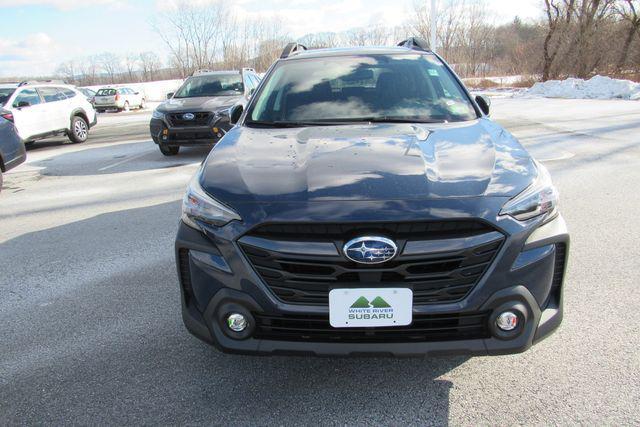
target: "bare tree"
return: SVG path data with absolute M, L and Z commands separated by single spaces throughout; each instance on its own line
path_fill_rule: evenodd
M 615 7 L 615 11 L 627 25 L 627 33 L 623 43 L 620 55 L 616 65 L 616 70 L 619 74 L 627 62 L 630 52 L 632 44 L 637 35 L 640 35 L 640 1 L 636 0 L 623 0 L 616 3 Z
M 157 78 L 157 74 L 161 66 L 161 62 L 159 56 L 155 52 L 147 51 L 139 54 L 139 59 L 142 75 L 143 81 L 151 81 Z
M 465 25 L 465 12 L 467 5 L 465 0 L 446 0 L 438 2 L 438 13 L 436 19 L 436 31 L 437 49 L 445 58 L 452 58 L 454 47 L 459 44 L 459 37 Z M 416 1 L 414 4 L 414 12 L 409 21 L 409 30 L 426 40 L 430 40 L 430 28 L 431 22 L 430 9 L 425 1 Z
M 544 0 L 547 23 L 548 27 L 543 46 L 543 65 L 542 80 L 545 81 L 551 77 L 552 67 L 560 51 L 563 39 L 562 35 L 567 30 L 569 25 L 572 21 L 576 0 Z
M 82 85 L 93 85 L 98 83 L 97 75 L 98 73 L 98 57 L 94 55 L 88 57 L 84 60 L 79 63 L 78 67 L 80 71 L 80 75 L 82 76 Z
M 57 68 L 55 72 L 56 76 L 60 77 L 68 83 L 73 84 L 77 84 L 78 71 L 76 68 L 75 62 L 73 60 L 69 60 L 60 64 Z
M 125 57 L 125 63 L 127 78 L 127 82 L 134 83 L 137 79 L 137 73 L 139 69 L 139 64 L 140 58 L 139 54 L 132 53 L 128 53 Z
M 99 66 L 101 71 L 106 77 L 108 83 L 116 83 L 116 75 L 121 72 L 121 67 L 120 58 L 116 55 L 110 52 L 104 52 L 96 57 Z
M 228 28 L 230 17 L 230 12 L 225 2 L 207 3 L 196 3 L 180 0 L 174 9 L 162 14 L 160 18 L 161 23 L 157 21 L 152 24 L 157 33 L 167 46 L 175 63 L 180 67 L 183 77 L 191 73 L 196 69 L 207 68 L 223 58 L 220 40 Z

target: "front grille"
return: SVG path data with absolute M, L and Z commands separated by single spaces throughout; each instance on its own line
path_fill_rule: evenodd
M 349 239 L 358 235 L 373 232 L 399 239 L 405 239 L 410 238 L 414 240 L 441 238 L 463 237 L 487 233 L 495 230 L 483 222 L 468 220 L 458 221 L 408 222 L 394 223 L 360 223 L 354 224 L 344 223 L 340 224 L 322 223 L 302 223 L 266 224 L 250 231 L 249 235 L 270 238 L 276 240 L 306 239 L 310 240 L 315 239 L 331 240 L 348 238 Z
M 182 112 L 178 113 L 172 113 L 168 115 L 168 119 L 171 125 L 175 127 L 200 126 L 207 126 L 211 117 L 211 113 L 207 112 L 193 112 L 194 116 L 195 116 L 193 120 L 186 120 L 182 117 L 188 112 Z
M 488 338 L 490 334 L 488 330 L 488 313 L 459 314 L 451 315 L 414 315 L 412 325 L 397 327 L 367 328 L 332 328 L 327 316 L 294 315 L 288 316 L 278 316 L 253 313 L 257 323 L 254 338 L 269 340 L 320 342 L 364 342 L 368 343 L 383 342 L 421 342 L 444 341 Z
M 428 304 L 458 301 L 466 296 L 479 280 L 491 263 L 502 244 L 504 236 L 483 223 L 470 221 L 428 222 L 427 223 L 367 224 L 291 224 L 268 225 L 252 230 L 248 235 L 267 242 L 287 242 L 305 246 L 321 243 L 332 243 L 336 255 L 283 252 L 259 245 L 250 239 L 240 239 L 240 246 L 255 270 L 278 298 L 288 303 L 311 305 L 328 305 L 328 295 L 331 289 L 362 287 L 406 287 L 413 290 L 414 304 Z M 344 257 L 341 249 L 347 240 L 366 233 L 390 237 L 396 242 L 400 255 L 390 261 L 375 265 L 358 264 Z M 453 239 L 466 239 L 478 235 L 475 244 L 443 252 L 412 253 L 408 255 L 401 252 L 407 243 L 424 241 L 437 244 L 440 240 L 449 242 Z M 483 240 L 483 235 L 491 238 Z
M 183 132 L 169 132 L 169 140 L 173 140 L 177 141 L 184 140 L 201 140 L 208 139 L 214 141 L 215 139 L 212 133 L 208 132 L 187 132 L 181 131 Z

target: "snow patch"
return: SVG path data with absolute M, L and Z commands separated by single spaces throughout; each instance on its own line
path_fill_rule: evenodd
M 522 94 L 523 97 L 541 97 L 554 98 L 577 99 L 615 99 L 640 100 L 640 83 L 636 83 L 632 81 L 616 79 L 604 76 L 597 75 L 588 80 L 573 78 L 569 78 L 565 80 L 552 80 L 536 83 L 529 89 Z

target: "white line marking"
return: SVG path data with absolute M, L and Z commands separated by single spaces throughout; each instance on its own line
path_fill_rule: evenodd
M 98 171 L 104 171 L 120 165 L 125 163 L 142 157 L 150 153 L 148 151 L 134 156 L 128 157 L 122 160 L 112 164 L 106 166 L 102 168 L 98 169 Z

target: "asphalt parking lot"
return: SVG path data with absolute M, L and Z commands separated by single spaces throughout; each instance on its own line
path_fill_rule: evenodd
M 549 168 L 561 193 L 561 207 L 573 236 L 565 296 L 565 321 L 558 332 L 524 354 L 503 357 L 430 359 L 257 357 L 225 355 L 190 336 L 181 323 L 173 247 L 183 190 L 208 150 L 189 149 L 172 158 L 163 157 L 147 135 L 150 111 L 102 114 L 87 143 L 75 145 L 60 137 L 37 143 L 29 149 L 27 163 L 6 174 L 0 200 L 0 424 L 228 424 L 232 425 L 355 424 L 485 425 L 490 424 L 640 424 L 640 265 L 638 245 L 640 238 L 640 103 L 632 101 L 521 99 L 494 99 L 492 117 L 504 125 Z

